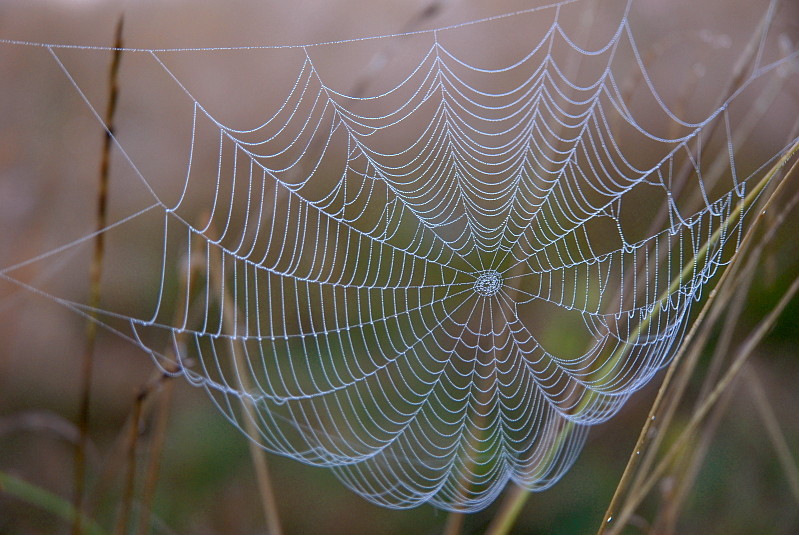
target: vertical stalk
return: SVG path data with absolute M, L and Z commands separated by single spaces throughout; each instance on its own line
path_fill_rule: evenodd
M 96 224 L 97 232 L 94 242 L 93 260 L 90 269 L 90 289 L 89 302 L 90 315 L 86 330 L 87 343 L 81 365 L 80 402 L 78 417 L 79 438 L 74 457 L 74 514 L 71 531 L 72 535 L 80 535 L 84 532 L 83 519 L 84 497 L 86 486 L 86 453 L 88 442 L 92 381 L 97 330 L 96 312 L 100 299 L 102 271 L 105 243 L 103 230 L 107 224 L 108 187 L 110 170 L 111 151 L 114 128 L 113 123 L 118 97 L 118 73 L 122 52 L 123 17 L 119 18 L 116 28 L 114 48 L 109 74 L 109 91 L 105 119 L 106 129 L 101 157 L 97 201 Z

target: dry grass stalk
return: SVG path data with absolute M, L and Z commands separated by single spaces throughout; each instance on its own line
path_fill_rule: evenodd
M 94 356 L 97 334 L 96 310 L 100 301 L 102 271 L 105 245 L 105 235 L 102 231 L 107 224 L 108 185 L 109 181 L 112 143 L 114 138 L 114 117 L 117 105 L 119 89 L 118 84 L 118 75 L 122 52 L 123 17 L 120 17 L 116 26 L 114 48 L 109 74 L 109 91 L 105 119 L 105 133 L 101 159 L 97 201 L 96 224 L 97 232 L 95 236 L 93 257 L 90 269 L 90 293 L 88 303 L 91 310 L 86 332 L 87 343 L 81 366 L 81 394 L 78 418 L 78 427 L 80 431 L 80 439 L 75 451 L 74 464 L 74 503 L 75 513 L 71 530 L 72 535 L 81 535 L 83 531 L 83 515 L 86 486 L 86 451 L 89 438 L 89 426 Z

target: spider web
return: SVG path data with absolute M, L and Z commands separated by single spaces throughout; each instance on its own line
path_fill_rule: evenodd
M 160 219 L 160 230 L 146 240 L 160 245 L 152 314 L 137 316 L 60 297 L 15 278 L 14 273 L 29 264 L 46 261 L 94 238 L 92 234 L 1 271 L 0 275 L 96 320 L 141 347 L 165 370 L 207 390 L 223 414 L 244 433 L 269 450 L 333 470 L 346 485 L 369 500 L 390 507 L 410 507 L 427 502 L 448 510 L 475 511 L 488 505 L 510 480 L 532 491 L 551 487 L 571 466 L 584 443 L 588 427 L 609 419 L 668 362 L 686 327 L 694 301 L 739 245 L 753 198 L 768 185 L 759 180 L 783 149 L 754 164 L 738 161 L 742 140 L 734 135 L 752 120 L 752 97 L 767 93 L 798 59 L 792 49 L 773 59 L 766 58 L 767 30 L 752 51 L 752 67 L 701 121 L 682 120 L 666 103 L 650 77 L 625 4 L 602 45 L 585 49 L 561 19 L 561 10 L 581 2 L 562 3 L 439 29 L 376 38 L 297 46 L 224 49 L 230 54 L 283 53 L 296 75 L 275 108 L 254 128 L 234 128 L 209 110 L 180 71 L 179 57 L 192 54 L 201 60 L 223 49 L 125 49 L 169 77 L 191 104 L 191 147 L 179 194 L 165 195 L 117 139 L 118 149 L 151 195 L 151 204 L 101 231 L 105 233 L 147 217 Z M 342 91 L 327 81 L 320 57 L 357 45 L 377 48 L 383 40 L 404 38 L 420 43 L 418 60 L 385 90 Z M 509 21 L 520 26 L 545 21 L 542 32 L 519 36 L 524 49 L 514 60 L 490 67 L 457 51 L 459 42 L 479 31 L 501 33 Z M 43 46 L 91 109 L 95 110 L 63 56 L 97 49 Z M 631 78 L 646 98 L 648 115 L 639 117 L 630 105 L 625 83 Z M 214 146 L 215 166 L 198 165 L 200 147 Z

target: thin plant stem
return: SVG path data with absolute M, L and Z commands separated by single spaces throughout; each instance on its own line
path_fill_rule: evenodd
M 732 337 L 745 303 L 748 288 L 757 266 L 751 259 L 759 254 L 749 254 L 749 261 L 739 277 L 735 276 L 739 263 L 734 263 L 728 270 L 727 278 L 734 279 L 724 285 L 725 289 L 733 285 L 736 289 L 735 294 L 726 293 L 717 299 L 700 332 L 693 340 L 691 349 L 682 360 L 680 370 L 671 384 L 671 390 L 663 405 L 663 410 L 657 418 L 660 427 L 665 429 L 669 426 L 687 387 L 688 382 L 708 341 L 712 326 L 719 322 L 719 313 L 723 310 L 726 314 L 723 327 L 696 403 L 695 409 L 702 404 L 718 379 L 725 355 L 729 354 Z M 700 465 L 711 439 L 726 408 L 730 396 L 728 391 L 704 426 L 697 444 L 686 445 L 685 453 L 678 458 L 672 466 L 670 480 L 679 482 L 664 487 L 661 498 L 662 504 L 652 528 L 658 533 L 668 534 L 676 521 L 679 509 Z M 637 489 L 643 476 L 654 461 L 663 433 L 652 438 L 639 465 L 637 477 L 631 485 L 631 489 Z M 748 240 L 741 249 L 741 253 L 747 253 L 746 245 L 752 242 Z M 726 302 L 733 300 L 731 306 Z M 741 258 L 748 255 L 741 254 Z
M 88 443 L 92 384 L 93 380 L 94 356 L 97 334 L 96 310 L 100 303 L 101 284 L 105 243 L 105 235 L 102 231 L 106 226 L 111 155 L 114 127 L 114 118 L 118 97 L 118 74 L 122 53 L 123 18 L 121 16 L 116 25 L 114 48 L 109 74 L 109 91 L 105 119 L 106 128 L 101 156 L 97 201 L 96 222 L 97 232 L 94 241 L 93 259 L 90 268 L 90 292 L 88 302 L 91 313 L 86 329 L 86 346 L 81 366 L 80 403 L 78 417 L 78 425 L 80 437 L 74 456 L 74 502 L 75 510 L 82 513 L 84 508 L 84 498 L 86 487 L 86 451 Z M 72 535 L 79 535 L 83 533 L 83 514 L 77 514 L 73 518 L 71 530 Z
M 703 427 L 694 444 L 689 447 L 690 451 L 676 460 L 670 478 L 676 482 L 663 492 L 663 506 L 658 514 L 658 518 L 653 522 L 657 533 L 669 534 L 674 532 L 680 509 L 695 480 L 713 437 L 723 416 L 727 411 L 733 389 L 729 389 Z M 731 306 L 725 307 L 728 311 L 724 319 L 724 324 L 721 334 L 714 350 L 710 368 L 706 374 L 694 410 L 702 404 L 717 381 L 725 362 L 725 356 L 730 354 L 733 338 L 746 303 L 747 294 L 757 266 L 756 262 L 750 262 L 735 283 L 736 290 Z M 697 351 L 705 345 L 704 342 L 697 345 Z
M 786 215 L 799 201 L 799 192 L 791 200 L 774 221 L 770 222 L 766 232 L 759 240 L 757 244 L 752 246 L 754 233 L 747 234 L 702 310 L 674 361 L 681 361 L 679 370 L 673 377 L 668 374 L 663 384 L 662 389 L 669 385 L 657 415 L 653 409 L 646 424 L 651 426 L 655 419 L 661 428 L 667 428 L 673 417 L 702 351 L 709 339 L 713 325 L 716 325 L 722 312 L 728 310 L 728 303 L 742 288 L 742 281 L 736 278 L 743 259 L 748 258 L 746 266 L 739 270 L 746 276 L 750 276 L 754 271 L 762 255 L 762 250 L 772 239 L 784 220 Z M 636 450 L 636 459 L 641 458 L 636 469 L 637 475 L 630 485 L 628 494 L 633 494 L 641 485 L 646 474 L 654 463 L 659 446 L 665 433 L 651 433 L 655 429 L 650 427 L 646 444 L 642 450 Z M 769 206 L 777 192 L 787 182 L 784 178 L 779 184 L 775 192 L 767 196 L 763 209 L 752 228 L 764 220 L 765 208 Z M 704 400 L 711 387 L 701 390 L 700 399 Z M 796 163 L 785 177 L 796 171 Z
M 725 309 L 724 325 L 714 350 L 710 366 L 706 374 L 692 411 L 698 410 L 714 387 L 726 364 L 726 356 L 732 352 L 732 344 L 735 332 L 738 328 L 740 318 L 745 308 L 748 294 L 757 269 L 761 263 L 762 249 L 770 243 L 775 231 L 780 227 L 780 221 L 767 226 L 768 230 L 761 238 L 755 250 L 748 254 L 749 260 L 741 273 L 731 285 L 735 288 L 730 305 L 717 305 L 718 310 Z M 679 511 L 695 481 L 709 448 L 712 439 L 727 409 L 734 390 L 729 388 L 703 427 L 695 445 L 691 446 L 691 451 L 674 463 L 681 466 L 674 469 L 672 479 L 677 481 L 665 497 L 664 505 L 655 524 L 657 532 L 666 534 L 675 532 Z M 795 195 L 782 212 L 787 213 L 799 200 L 799 196 Z M 705 339 L 695 345 L 697 354 L 705 345 Z M 684 370 L 683 374 L 688 375 L 693 370 Z M 717 320 L 711 320 L 709 324 L 715 324 Z
M 696 347 L 704 346 L 704 342 L 697 343 L 699 327 L 704 324 L 704 317 L 719 313 L 719 308 L 713 306 L 721 288 L 729 295 L 732 290 L 728 288 L 727 280 L 731 277 L 742 256 L 753 236 L 751 229 L 730 262 L 730 266 L 723 274 L 716 288 L 712 291 L 668 369 L 666 376 L 641 431 L 637 442 L 607 510 L 603 521 L 597 533 L 601 535 L 610 529 L 611 533 L 618 532 L 633 512 L 626 506 L 622 515 L 614 515 L 622 496 L 632 494 L 640 486 L 641 477 L 637 477 L 634 483 L 632 479 L 634 473 L 643 474 L 646 470 L 639 471 L 643 451 L 654 454 L 662 434 L 652 433 L 652 425 L 656 419 L 660 422 L 669 420 L 673 409 L 668 410 L 668 399 L 680 398 L 673 392 L 681 390 L 683 386 L 675 387 L 672 383 L 684 353 L 690 347 L 698 354 Z M 759 193 L 787 163 L 799 149 L 798 140 L 770 170 L 752 193 Z M 787 182 L 787 177 L 796 172 L 797 164 L 794 164 L 767 199 L 763 210 L 753 224 L 753 229 L 763 216 L 765 209 L 772 201 L 778 192 Z M 668 417 L 659 418 L 664 412 Z M 758 255 L 752 255 L 753 261 Z M 613 526 L 609 525 L 613 520 Z
M 615 533 L 623 526 L 626 519 L 630 517 L 635 509 L 643 498 L 662 476 L 690 437 L 709 413 L 721 396 L 737 377 L 744 365 L 755 348 L 770 330 L 784 310 L 787 305 L 799 291 L 799 277 L 797 277 L 771 312 L 760 323 L 738 352 L 731 366 L 708 397 L 704 404 L 694 413 L 683 431 L 649 476 L 635 495 L 628 497 L 611 532 Z

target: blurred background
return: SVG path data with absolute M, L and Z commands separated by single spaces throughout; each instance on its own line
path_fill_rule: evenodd
M 0 278 L 0 470 L 70 501 L 73 494 L 73 454 L 78 435 L 81 364 L 86 345 L 86 318 L 36 291 L 79 303 L 88 302 L 92 239 L 34 261 L 26 261 L 92 234 L 95 226 L 98 176 L 104 131 L 74 84 L 101 115 L 106 106 L 109 50 L 55 49 L 71 80 L 46 48 L 0 43 L 0 268 L 34 291 Z M 263 533 L 264 519 L 247 440 L 220 415 L 205 392 L 180 379 L 161 379 L 150 357 L 111 331 L 100 330 L 97 341 L 87 462 L 89 513 L 106 532 L 113 533 L 129 464 L 127 423 L 141 406 L 140 444 L 136 457 L 139 484 L 146 480 L 155 436 L 164 439 L 153 494 L 150 533 L 233 534 Z M 118 18 L 124 14 L 124 47 L 155 49 L 315 43 L 436 28 L 532 7 L 536 2 L 459 0 L 211 1 L 0 0 L 0 39 L 67 45 L 111 47 Z M 678 523 L 678 533 L 798 533 L 799 497 L 795 486 L 799 453 L 799 303 L 794 299 L 751 357 L 744 374 L 757 380 L 734 383 L 711 433 Z M 632 3 L 630 19 L 638 47 L 664 102 L 693 122 L 709 114 L 729 83 L 730 74 L 769 7 L 769 2 L 716 0 L 704 2 L 647 0 Z M 148 206 L 153 201 L 137 172 L 166 200 L 179 195 L 185 176 L 192 131 L 192 103 L 146 52 L 124 52 L 121 61 L 116 133 L 138 172 L 114 149 L 109 194 L 109 221 L 116 221 Z M 554 488 L 530 497 L 512 533 L 593 533 L 599 525 L 657 390 L 658 379 L 633 397 L 619 416 L 593 430 L 576 464 Z M 329 471 L 269 454 L 269 467 L 284 533 L 367 534 L 441 533 L 448 515 L 429 506 L 400 512 L 374 506 L 345 488 Z M 279 106 L 296 77 L 303 55 L 301 48 L 239 52 L 195 52 L 158 54 L 192 94 L 217 119 L 236 128 L 252 128 Z M 158 283 L 162 241 L 150 239 L 161 221 L 156 213 L 108 235 L 100 308 L 144 318 L 153 311 L 152 285 Z M 376 94 L 401 80 L 429 46 L 430 34 L 309 49 L 315 65 L 330 86 L 343 93 Z M 734 348 L 778 301 L 799 271 L 795 230 L 799 217 L 794 209 L 765 248 L 730 345 Z M 511 19 L 496 36 L 456 34 L 447 45 L 478 65 L 501 66 L 540 40 L 553 18 L 550 10 L 539 18 L 526 15 Z M 799 85 L 794 62 L 758 123 L 739 166 L 751 170 L 786 145 L 799 115 Z M 68 533 L 70 524 L 48 510 L 4 491 L 0 484 L 0 534 Z M 608 0 L 563 7 L 563 26 L 582 32 L 586 45 L 601 45 L 614 32 L 626 3 Z M 761 65 L 798 48 L 799 7 L 787 1 L 777 3 Z M 675 484 L 666 477 L 642 506 L 630 533 L 649 533 Z M 657 116 L 648 116 L 645 87 L 630 67 L 626 91 L 641 123 L 657 130 Z M 692 413 L 691 396 L 698 392 L 716 340 L 712 339 L 671 432 L 678 433 Z M 465 519 L 464 533 L 482 533 L 497 512 L 497 504 Z M 200 142 L 193 166 L 214 170 L 217 158 L 213 139 Z M 799 188 L 796 174 L 776 201 L 775 214 Z

